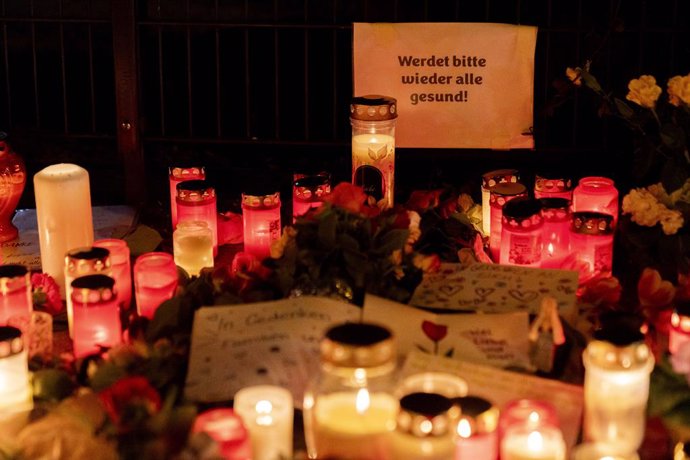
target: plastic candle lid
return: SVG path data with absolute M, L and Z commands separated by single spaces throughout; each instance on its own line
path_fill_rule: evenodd
M 471 431 L 471 435 L 477 434 L 490 433 L 495 431 L 498 425 L 500 412 L 491 402 L 483 398 L 474 396 L 467 396 L 465 397 L 453 398 L 452 401 L 460 410 L 460 416 L 459 421 L 466 420 L 469 424 Z
M 397 417 L 397 430 L 418 437 L 432 437 L 445 435 L 449 431 L 451 424 L 451 419 L 454 418 L 453 412 L 457 411 L 450 399 L 439 394 L 431 393 L 415 392 L 407 395 L 400 399 L 400 410 Z
M 397 100 L 391 97 L 379 95 L 366 95 L 364 96 L 354 97 L 351 102 L 350 109 L 351 119 L 367 121 L 383 121 L 397 119 Z
M 393 362 L 396 355 L 396 349 L 393 335 L 389 329 L 379 325 L 368 323 L 347 323 L 338 325 L 329 329 L 321 343 L 321 356 L 322 362 L 341 367 L 374 367 Z
M 519 174 L 518 170 L 514 169 L 501 169 L 488 172 L 482 175 L 482 187 L 488 189 L 500 183 L 514 183 L 519 182 Z
M 577 212 L 572 213 L 571 222 L 571 229 L 574 233 L 592 235 L 608 235 L 613 234 L 613 216 L 609 214 L 594 212 Z
M 572 180 L 564 176 L 564 175 L 551 172 L 543 172 L 535 176 L 535 190 L 542 192 L 566 192 L 572 190 Z
M 74 302 L 83 303 L 96 306 L 95 305 L 102 302 L 109 302 L 114 300 L 116 296 L 114 288 L 115 284 L 115 280 L 110 276 L 98 274 L 88 275 L 77 278 L 71 283 L 72 291 L 72 299 Z
M 5 265 L 0 265 L 0 278 L 14 278 L 21 277 L 25 276 L 28 272 L 28 270 L 25 266 L 17 264 L 9 264 Z

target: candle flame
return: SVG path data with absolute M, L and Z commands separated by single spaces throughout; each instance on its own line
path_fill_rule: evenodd
M 553 243 L 550 242 L 547 246 L 548 255 L 553 257 L 554 247 Z
M 464 419 L 461 419 L 457 427 L 457 432 L 460 437 L 465 438 L 469 438 L 471 435 L 471 426 L 468 420 L 463 418 Z
M 369 409 L 370 403 L 370 396 L 368 391 L 365 387 L 358 390 L 356 398 L 356 410 L 358 414 L 363 414 Z
M 256 424 L 263 426 L 270 426 L 273 422 L 273 418 L 271 415 L 273 407 L 270 401 L 266 400 L 261 400 L 256 403 L 255 408 L 257 415 Z
M 537 431 L 533 431 L 528 435 L 527 442 L 528 449 L 531 451 L 538 452 L 543 450 L 543 437 L 541 433 Z
M 529 418 L 529 422 L 536 424 L 537 423 L 540 421 L 540 417 L 538 413 L 535 411 L 531 411 L 528 417 Z

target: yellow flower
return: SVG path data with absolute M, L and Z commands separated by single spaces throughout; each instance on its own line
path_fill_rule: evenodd
M 643 75 L 638 79 L 634 79 L 629 82 L 628 86 L 629 92 L 625 98 L 645 108 L 653 109 L 662 91 L 662 89 L 657 85 L 654 77 L 649 75 Z
M 279 259 L 284 253 L 285 249 L 288 245 L 293 243 L 295 238 L 297 234 L 297 230 L 293 227 L 287 225 L 283 230 L 283 232 L 280 239 L 274 240 L 271 244 L 270 250 L 270 254 L 271 258 L 275 259 Z
M 582 80 L 581 75 L 581 71 L 578 67 L 574 69 L 569 67 L 566 70 L 566 75 L 572 83 L 576 86 L 581 86 Z
M 465 193 L 461 193 L 457 199 L 457 203 L 462 212 L 466 213 L 471 209 L 474 204 L 474 202 L 471 196 Z
M 668 81 L 667 86 L 669 97 L 669 102 L 673 105 L 677 107 L 681 106 L 681 102 L 687 105 L 690 105 L 690 73 L 686 76 L 674 76 Z

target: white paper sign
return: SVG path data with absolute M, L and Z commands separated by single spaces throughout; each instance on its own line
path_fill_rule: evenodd
M 398 99 L 398 117 L 396 131 L 396 146 L 403 147 L 448 148 L 489 148 L 493 149 L 534 148 L 532 133 L 533 117 L 534 58 L 537 32 L 537 27 L 480 23 L 354 23 L 354 92 L 357 96 L 380 94 Z
M 392 330 L 397 341 L 399 355 L 404 355 L 411 351 L 418 350 L 437 355 L 500 367 L 514 367 L 526 369 L 530 367 L 528 352 L 529 347 L 528 338 L 529 321 L 527 312 L 499 314 L 435 314 L 375 296 L 366 295 L 364 305 L 364 321 L 384 324 Z
M 425 275 L 423 282 L 416 288 L 410 303 L 415 306 L 441 310 L 482 312 L 487 313 L 502 313 L 518 311 L 525 311 L 538 314 L 542 297 L 547 296 L 555 298 L 561 312 L 568 311 L 576 304 L 576 292 L 578 285 L 578 273 L 574 271 L 531 268 L 496 264 L 474 264 L 463 269 L 460 264 L 444 263 L 437 273 Z
M 301 404 L 304 389 L 309 376 L 313 374 L 319 361 L 319 344 L 327 329 L 334 324 L 350 321 L 360 321 L 361 309 L 353 305 L 326 298 L 304 296 L 276 301 L 242 305 L 205 307 L 195 313 L 187 379 L 185 389 L 186 397 L 195 401 L 206 402 L 230 400 L 240 388 L 260 384 L 278 385 L 291 390 L 297 406 Z
M 417 351 L 412 351 L 408 355 L 403 368 L 403 375 L 409 375 L 415 373 L 429 371 L 442 371 L 460 376 L 467 382 L 469 394 L 481 397 L 491 401 L 501 409 L 509 401 L 523 398 L 547 401 L 555 407 L 566 442 L 570 449 L 575 445 L 579 435 L 583 408 L 583 392 L 582 387 L 524 374 L 501 370 L 486 366 L 430 355 Z

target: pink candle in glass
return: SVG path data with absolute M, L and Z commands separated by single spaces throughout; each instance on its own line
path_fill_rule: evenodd
M 593 212 L 573 212 L 571 217 L 570 238 L 570 251 L 577 256 L 580 268 L 580 281 L 599 273 L 610 273 L 612 269 L 614 236 L 613 223 L 613 216 L 608 214 Z
M 570 237 L 570 200 L 563 198 L 542 198 L 540 201 L 542 205 L 542 215 L 543 219 L 542 236 L 542 268 L 559 268 L 566 258 L 570 253 L 569 245 Z
M 494 261 L 498 263 L 500 259 L 502 224 L 502 210 L 504 205 L 509 201 L 518 197 L 527 196 L 527 189 L 523 184 L 517 183 L 502 183 L 494 186 L 490 190 L 490 217 L 491 221 L 489 242 L 491 255 Z
M 183 221 L 203 221 L 207 223 L 209 229 L 211 229 L 213 242 L 213 255 L 216 256 L 218 252 L 217 202 L 215 189 L 202 180 L 193 180 L 180 183 L 177 187 L 177 202 L 178 222 Z
M 499 436 L 503 436 L 507 429 L 513 426 L 520 425 L 527 423 L 535 427 L 544 426 L 550 426 L 559 428 L 560 424 L 556 411 L 553 405 L 546 401 L 531 399 L 519 399 L 508 402 L 504 407 L 499 418 Z
M 17 316 L 25 318 L 29 320 L 33 309 L 32 290 L 29 271 L 24 265 L 9 264 L 0 266 L 0 325 L 6 325 L 11 317 Z
M 690 341 L 690 304 L 685 303 L 676 306 L 671 316 L 671 326 L 669 330 L 669 352 L 672 354 L 676 354 L 682 345 L 686 342 Z
M 613 180 L 605 177 L 592 176 L 582 178 L 573 192 L 572 205 L 573 212 L 581 212 L 590 211 L 603 213 L 613 216 L 613 225 L 615 229 L 618 218 L 619 206 L 618 201 L 619 195 Z
M 453 399 L 454 404 L 461 410 L 456 426 L 456 438 L 455 460 L 496 460 L 498 456 L 498 443 L 497 428 L 499 417 L 499 410 L 487 400 L 479 397 L 468 396 Z
M 250 439 L 247 431 L 243 424 L 241 419 L 232 409 L 226 408 L 218 408 L 208 410 L 198 415 L 195 420 L 192 431 L 195 433 L 202 432 L 206 433 L 218 444 L 221 457 L 226 460 L 252 460 L 252 455 Z
M 244 251 L 253 255 L 261 260 L 270 256 L 270 250 L 272 242 L 280 238 L 281 231 L 280 198 L 279 191 L 268 195 L 256 195 L 242 194 L 243 227 L 244 231 Z
M 139 315 L 151 319 L 161 303 L 173 297 L 178 286 L 178 272 L 172 255 L 164 252 L 150 252 L 137 257 L 133 270 L 136 302 Z
M 177 205 L 176 201 L 177 195 L 177 185 L 182 182 L 192 180 L 205 180 L 205 168 L 201 166 L 178 167 L 169 167 L 169 181 L 171 212 L 172 230 L 176 228 L 178 219 L 177 214 Z
M 323 204 L 323 197 L 329 194 L 331 190 L 330 177 L 326 172 L 313 175 L 296 174 L 293 181 L 293 222 L 312 208 L 317 208 Z
M 534 193 L 534 197 L 538 199 L 545 198 L 561 198 L 569 200 L 572 200 L 573 191 L 571 179 L 557 175 L 545 174 L 540 174 L 535 176 Z
M 519 197 L 506 203 L 502 211 L 502 224 L 500 259 L 500 264 L 537 267 L 541 266 L 542 248 L 542 238 L 543 218 L 541 214 L 542 207 L 540 201 L 527 197 Z
M 80 277 L 71 282 L 73 313 L 73 345 L 75 358 L 80 358 L 101 351 L 101 347 L 109 348 L 121 342 L 121 326 L 118 301 L 115 289 L 115 281 L 111 276 L 97 274 Z
M 111 275 L 115 280 L 115 288 L 118 294 L 118 298 L 120 303 L 120 307 L 126 311 L 130 309 L 132 294 L 132 281 L 130 255 L 130 251 L 126 241 L 121 239 L 116 239 L 102 239 L 94 242 L 94 247 L 98 247 L 106 249 L 110 252 Z

